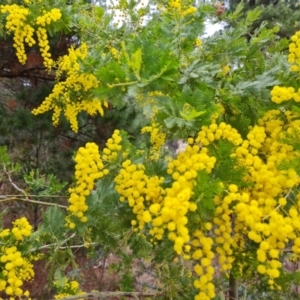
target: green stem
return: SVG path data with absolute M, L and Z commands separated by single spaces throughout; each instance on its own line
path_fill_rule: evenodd
M 132 85 L 137 83 L 140 81 L 134 81 L 132 82 L 123 83 L 113 84 L 107 84 L 108 87 L 111 88 L 119 86 L 123 86 Z

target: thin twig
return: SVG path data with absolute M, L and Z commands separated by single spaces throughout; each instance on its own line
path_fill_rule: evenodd
M 62 300 L 67 300 L 86 299 L 105 299 L 109 297 L 131 297 L 137 300 L 141 298 L 148 297 L 156 297 L 159 295 L 155 293 L 150 293 L 130 292 L 125 292 L 119 291 L 121 292 L 90 292 L 72 296 L 67 296 L 59 299 Z
M 47 249 L 53 246 L 57 246 L 58 244 L 59 243 L 55 243 L 46 245 L 36 248 L 30 249 L 29 252 L 34 252 L 40 250 Z M 59 248 L 66 243 L 66 242 L 75 237 L 76 234 L 74 232 L 72 235 L 67 238 L 63 241 L 61 243 L 59 247 L 57 247 L 57 249 L 61 249 Z
M 22 189 L 17 186 L 12 180 L 9 174 L 6 169 L 5 165 L 3 164 L 4 173 L 6 174 L 9 180 L 9 181 L 14 188 L 23 194 L 26 198 L 27 200 L 28 198 L 28 196 L 26 192 L 24 192 L 26 191 Z
M 15 197 L 11 197 L 9 198 L 5 198 L 7 199 L 0 200 L 0 202 L 12 201 L 16 200 L 14 201 L 22 201 L 36 204 L 50 206 L 55 206 L 66 209 L 69 207 L 67 206 L 66 206 L 54 203 L 40 201 L 28 199 L 20 198 L 17 197 L 13 198 Z
M 271 211 L 271 212 L 276 211 L 283 206 L 279 204 Z M 292 188 L 290 188 L 288 192 L 284 197 L 284 198 L 288 198 L 292 190 Z M 263 221 L 269 217 L 270 215 L 270 213 L 261 219 L 263 220 Z
M 62 249 L 73 248 L 80 248 L 96 245 L 96 243 L 94 242 L 90 243 L 87 243 L 79 245 L 66 246 L 60 247 L 57 249 L 64 250 Z
M 28 194 L 28 197 L 45 198 L 68 198 L 67 196 L 55 195 L 40 195 Z M 6 195 L 0 195 L 0 198 L 13 197 L 23 197 L 22 195 L 8 194 Z
M 62 205 L 54 203 L 44 202 L 33 200 L 29 199 L 29 195 L 26 192 L 26 191 L 17 186 L 12 180 L 9 174 L 9 171 L 8 173 L 5 166 L 3 163 L 3 168 L 4 172 L 7 176 L 9 180 L 9 181 L 14 188 L 20 192 L 25 196 L 25 199 L 19 198 L 10 198 L 2 200 L 0 200 L 0 202 L 10 201 L 12 200 L 16 200 L 28 202 L 36 204 L 51 206 L 57 206 L 66 209 L 69 207 Z

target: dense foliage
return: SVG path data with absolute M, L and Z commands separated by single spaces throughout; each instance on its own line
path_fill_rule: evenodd
M 261 17 L 258 9 L 250 10 L 242 20 L 243 6 L 239 4 L 233 13 L 222 13 L 212 4 L 193 6 L 191 1 L 175 0 L 155 2 L 121 1 L 117 4 L 103 7 L 80 2 L 23 0 L 0 5 L 0 34 L 13 40 L 12 46 L 20 65 L 27 65 L 31 52 L 40 53 L 45 72 L 56 78 L 52 91 L 31 112 L 38 116 L 51 111 L 53 126 L 69 125 L 75 136 L 87 119 L 134 107 L 136 119 L 126 119 L 127 123 L 135 122 L 140 134 L 135 136 L 120 127 L 113 131 L 112 136 L 99 148 L 98 141 L 90 140 L 74 153 L 74 176 L 68 191 L 68 203 L 60 203 L 65 185 L 49 174 L 40 176 L 36 170 L 24 176 L 25 188 L 19 187 L 14 181 L 21 167 L 11 162 L 5 150 L 1 147 L 2 177 L 21 194 L 4 196 L 3 201 L 25 201 L 33 205 L 44 206 L 42 221 L 33 229 L 25 217 L 14 220 L 11 228 L 3 228 L 0 234 L 0 290 L 8 297 L 26 299 L 31 292 L 23 288 L 25 281 L 34 278 L 33 264 L 37 260 L 46 260 L 50 266 L 49 278 L 57 292 L 56 298 L 67 298 L 71 295 L 84 295 L 79 282 L 67 268 L 75 265 L 71 249 L 85 247 L 90 257 L 96 256 L 100 247 L 106 253 L 113 252 L 122 258 L 118 270 L 123 276 L 119 287 L 126 292 L 133 291 L 134 276 L 130 267 L 136 257 L 152 263 L 159 283 L 154 289 L 154 299 L 222 299 L 228 279 L 238 279 L 251 299 L 276 299 L 292 297 L 292 284 L 299 284 L 299 273 L 288 274 L 282 265 L 285 259 L 298 261 L 300 250 L 299 138 L 300 94 L 299 84 L 300 56 L 300 32 L 295 33 L 289 40 L 277 38 L 278 27 L 268 29 L 264 23 L 253 31 L 253 24 Z M 206 19 L 226 21 L 230 27 L 209 37 L 203 37 Z M 54 55 L 51 51 L 51 39 L 66 36 L 69 44 L 66 54 Z M 168 146 L 174 140 L 184 144 L 184 149 L 175 153 Z
M 300 8 L 298 0 L 250 0 L 246 1 L 236 0 L 229 0 L 225 2 L 230 10 L 235 10 L 237 5 L 242 2 L 246 3 L 245 4 L 244 11 L 250 10 L 256 7 L 260 8 L 262 12 L 259 18 L 254 24 L 255 28 L 259 26 L 264 21 L 269 29 L 275 26 L 279 26 L 280 28 L 277 34 L 281 37 L 288 37 L 294 32 L 300 29 L 299 17 L 300 15 Z

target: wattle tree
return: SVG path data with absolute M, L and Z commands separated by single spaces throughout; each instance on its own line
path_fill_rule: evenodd
M 116 113 L 115 125 L 120 124 L 103 144 L 92 138 L 80 146 L 69 159 L 74 161 L 74 169 L 67 195 L 67 202 L 61 201 L 64 186 L 55 176 L 31 171 L 20 185 L 20 166 L 13 163 L 3 146 L 0 153 L 3 179 L 17 194 L 0 196 L 2 202 L 23 201 L 31 205 L 46 207 L 38 224 L 30 224 L 25 216 L 18 218 L 0 232 L 0 291 L 9 299 L 27 299 L 31 295 L 24 282 L 34 280 L 34 263 L 43 260 L 49 264 L 49 281 L 56 290 L 55 299 L 81 299 L 85 297 L 152 297 L 156 299 L 191 299 L 202 300 L 230 298 L 238 299 L 238 290 L 257 299 L 286 299 L 298 296 L 291 286 L 299 284 L 299 272 L 289 273 L 284 269 L 284 261 L 298 261 L 300 252 L 299 135 L 299 108 L 300 33 L 296 32 L 289 41 L 277 37 L 278 27 L 267 29 L 264 24 L 252 30 L 261 13 L 258 9 L 248 11 L 246 17 L 241 19 L 243 8 L 240 4 L 234 12 L 220 11 L 220 7 L 211 4 L 194 6 L 191 1 L 121 1 L 115 5 L 94 5 L 80 2 L 26 0 L 0 5 L 0 32 L 9 50 L 13 63 L 2 70 L 18 77 L 30 71 L 39 76 L 50 76 L 54 82 L 52 90 L 30 110 L 38 118 L 51 118 L 54 127 L 62 129 L 68 125 L 74 136 L 81 134 L 82 125 L 88 120 Z M 114 253 L 120 257 L 120 262 L 112 267 L 122 276 L 118 292 L 83 290 L 74 259 L 74 251 L 85 248 L 88 257 L 96 257 L 100 252 Z M 140 292 L 135 290 L 133 264 L 137 258 L 149 264 L 158 284 Z M 205 20 L 217 21 L 221 18 L 231 26 L 209 37 L 204 36 Z M 132 118 L 127 118 L 122 127 L 122 112 L 129 108 L 136 112 Z M 176 140 L 185 146 L 179 151 L 173 151 L 170 146 Z M 136 135 L 126 131 L 134 123 Z M 57 51 L 51 47 L 56 38 Z

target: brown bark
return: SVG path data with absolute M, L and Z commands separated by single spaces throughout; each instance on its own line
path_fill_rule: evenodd
M 237 279 L 233 277 L 232 272 L 230 272 L 229 283 L 229 299 L 232 300 L 238 300 L 238 281 Z

